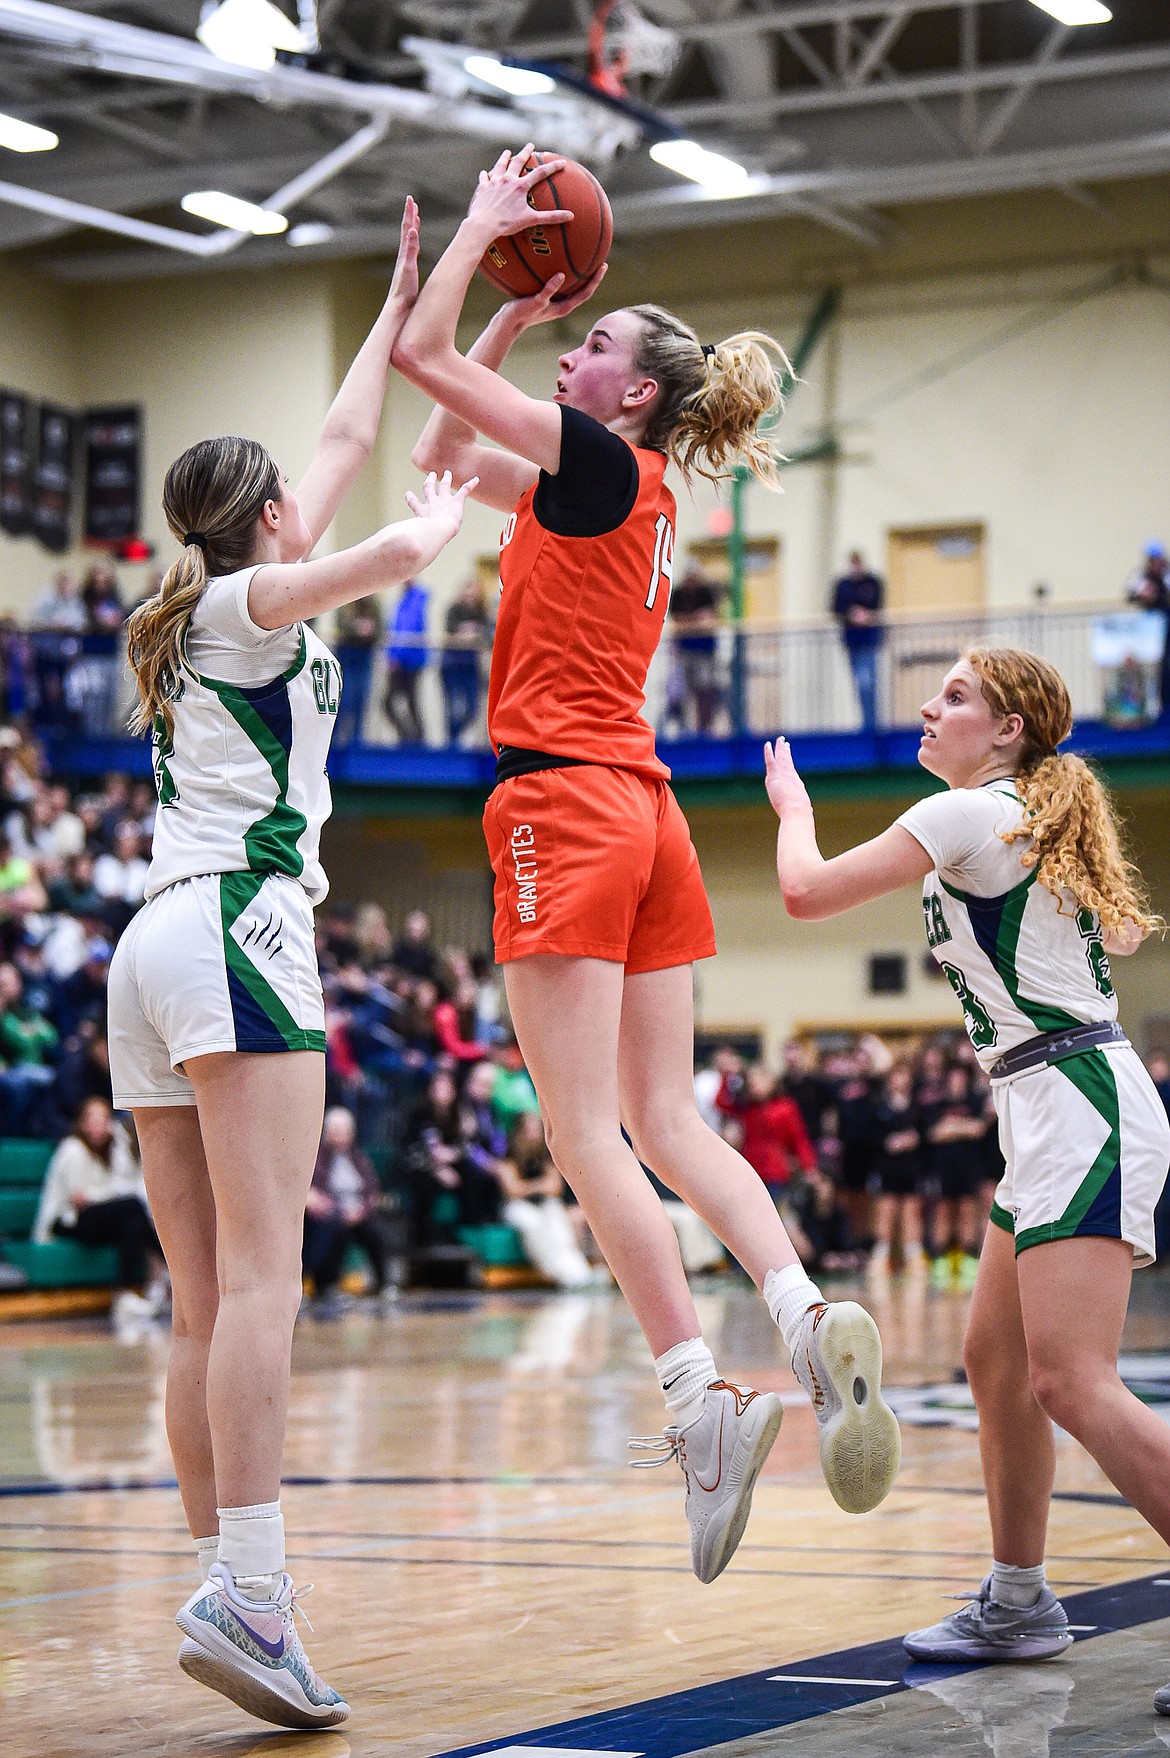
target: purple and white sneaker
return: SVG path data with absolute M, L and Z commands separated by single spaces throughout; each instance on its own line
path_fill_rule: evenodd
M 308 1660 L 293 1622 L 297 1606 L 291 1579 L 286 1573 L 279 1596 L 272 1602 L 260 1602 L 241 1595 L 224 1565 L 213 1564 L 208 1578 L 177 1613 L 176 1620 L 185 1637 L 177 1656 L 182 1670 L 197 1681 L 217 1691 L 257 1718 L 280 1726 L 299 1729 L 330 1728 L 345 1722 L 351 1712 L 348 1703 L 318 1677 Z

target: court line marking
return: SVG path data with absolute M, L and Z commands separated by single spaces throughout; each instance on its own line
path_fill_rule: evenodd
M 544 1751 L 559 1749 L 559 1741 L 595 1740 L 592 1751 L 605 1751 L 607 1737 L 642 1741 L 646 1758 L 680 1758 L 734 1741 L 740 1742 L 840 1710 L 895 1695 L 957 1675 L 980 1672 L 978 1663 L 940 1665 L 908 1664 L 900 1637 L 809 1658 L 805 1665 L 827 1664 L 825 1674 L 775 1675 L 768 1671 L 729 1678 L 512 1735 L 509 1740 L 490 1740 L 437 1754 L 435 1758 L 495 1758 L 522 1742 Z M 1073 1595 L 1067 1609 L 1101 1620 L 1083 1629 L 1082 1641 L 1165 1620 L 1168 1604 L 1159 1589 L 1170 1586 L 1170 1576 L 1147 1576 Z M 779 1679 L 814 1687 L 806 1692 L 771 1692 L 771 1684 Z M 902 1673 L 889 1685 L 878 1682 L 877 1673 Z M 852 1682 L 846 1682 L 847 1671 L 856 1667 Z
M 899 1680 L 837 1677 L 824 1675 L 792 1674 L 781 1673 L 768 1676 L 768 1682 L 827 1685 L 851 1687 L 871 1687 L 877 1689 L 891 1688 L 903 1682 Z
M 566 1548 L 678 1551 L 678 1540 L 580 1538 L 556 1534 L 525 1536 L 480 1531 L 473 1527 L 464 1532 L 381 1532 L 343 1531 L 297 1528 L 295 1542 L 375 1541 L 388 1544 L 418 1544 L 497 1543 L 503 1546 L 555 1545 Z M 894 1556 L 947 1558 L 984 1562 L 986 1550 L 968 1551 L 952 1548 L 887 1547 L 864 1545 L 835 1545 L 829 1553 L 824 1545 L 776 1544 L 760 1543 L 747 1536 L 736 1553 L 742 1557 L 750 1552 L 831 1555 L 836 1559 L 866 1556 Z M 35 1531 L 47 1534 L 76 1531 L 93 1532 L 93 1522 L 41 1519 L 0 1520 L 0 1531 Z M 1126 1555 L 1047 1553 L 1047 1563 L 1138 1565 L 1160 1565 L 1163 1559 Z M 158 1524 L 103 1521 L 103 1531 L 162 1535 Z M 188 1543 L 186 1529 L 176 1525 L 170 1531 L 177 1542 Z M 553 1520 L 557 1511 L 544 1510 L 544 1516 Z
M 192 1579 L 192 1569 L 187 1569 L 181 1573 L 162 1577 L 139 1578 L 80 1589 L 66 1590 L 0 1601 L 0 1613 L 21 1607 L 131 1590 L 136 1591 L 147 1585 L 170 1584 L 177 1582 L 190 1583 Z

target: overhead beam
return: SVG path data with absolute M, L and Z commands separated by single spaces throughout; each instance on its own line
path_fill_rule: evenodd
M 731 121 L 744 122 L 863 106 L 918 101 L 985 91 L 995 91 L 1091 79 L 1114 78 L 1165 70 L 1170 64 L 1170 45 L 1157 45 L 1112 53 L 1053 60 L 1039 67 L 1033 61 L 981 68 L 903 77 L 868 83 L 861 87 L 807 88 L 777 93 L 772 98 L 738 103 L 721 100 L 707 100 L 664 106 L 664 114 L 678 126 Z

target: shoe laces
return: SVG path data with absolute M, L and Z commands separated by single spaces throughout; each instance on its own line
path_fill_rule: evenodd
M 315 1633 L 310 1619 L 301 1601 L 313 1591 L 315 1585 L 311 1582 L 302 1588 L 293 1588 L 290 1595 L 288 1610 L 290 1621 L 298 1614 L 310 1632 Z
M 632 1468 L 656 1468 L 676 1460 L 685 1467 L 685 1441 L 682 1431 L 672 1425 L 653 1437 L 631 1438 L 627 1444 L 629 1450 L 656 1453 L 656 1457 L 627 1461 Z

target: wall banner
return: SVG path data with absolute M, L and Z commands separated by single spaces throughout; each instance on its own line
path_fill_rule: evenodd
M 142 411 L 135 406 L 89 410 L 84 417 L 85 447 L 85 494 L 84 535 L 87 542 L 115 545 L 139 534 Z
M 70 516 L 72 504 L 76 418 L 58 407 L 44 403 L 39 411 L 39 443 L 35 474 L 31 523 L 33 531 L 44 547 L 55 553 L 61 553 L 70 547 Z
M 22 535 L 30 529 L 32 496 L 32 453 L 30 441 L 32 410 L 29 399 L 15 392 L 0 389 L 0 529 L 12 535 Z

